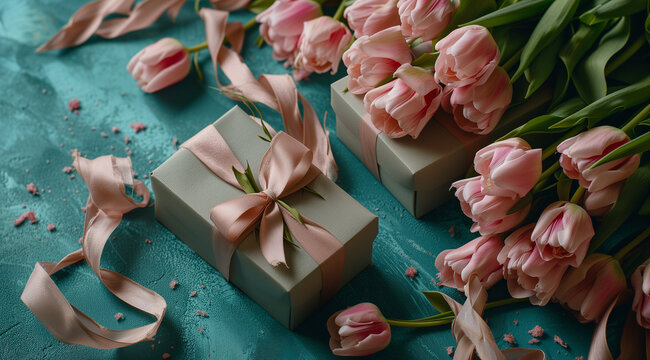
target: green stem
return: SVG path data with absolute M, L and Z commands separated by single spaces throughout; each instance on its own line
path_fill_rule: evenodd
M 644 108 L 633 118 L 621 129 L 630 136 L 632 135 L 632 132 L 638 123 L 646 119 L 650 114 L 650 104 L 649 104 Z
M 434 321 L 427 321 L 415 322 L 395 320 L 387 320 L 388 324 L 392 326 L 409 327 L 428 327 L 441 325 L 448 324 L 454 321 L 452 317 L 447 319 L 440 320 Z
M 584 187 L 580 186 L 579 187 L 575 192 L 572 197 L 571 196 L 570 202 L 576 204 L 580 201 L 586 190 Z
M 190 53 L 198 52 L 199 51 L 207 48 L 208 46 L 207 42 L 205 41 L 201 43 L 187 48 L 187 52 Z
M 635 41 L 618 56 L 611 61 L 607 65 L 605 69 L 605 74 L 608 75 L 619 67 L 624 63 L 632 56 L 642 47 L 645 42 L 645 36 L 639 36 Z
M 194 7 L 196 13 L 198 14 L 199 12 L 199 6 L 200 0 L 195 0 Z
M 340 4 L 332 18 L 335 20 L 340 20 L 343 14 L 345 7 L 345 0 L 342 0 Z
M 649 236 L 650 236 L 650 227 L 649 227 L 629 243 L 623 248 L 614 255 L 614 258 L 618 260 L 620 262 L 623 257 L 624 256 L 633 249 L 640 244 Z
M 255 16 L 246 23 L 243 26 L 244 31 L 245 31 L 251 28 L 257 24 L 257 21 L 256 16 Z
M 582 131 L 584 127 L 582 124 L 574 128 L 559 139 L 555 142 L 547 147 L 547 148 L 543 150 L 542 156 L 542 160 L 545 160 L 556 152 L 556 149 L 559 144 L 567 139 L 576 135 Z
M 559 169 L 560 165 L 559 161 L 557 161 L 542 173 L 537 183 L 533 189 L 532 191 L 534 195 L 542 189 L 546 182 L 546 179 L 549 177 Z
M 513 66 L 518 62 L 523 51 L 523 48 L 522 48 L 513 55 L 507 62 L 502 65 L 502 68 L 507 72 L 509 71 L 512 66 Z

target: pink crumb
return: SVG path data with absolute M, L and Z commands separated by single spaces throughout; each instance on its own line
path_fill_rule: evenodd
M 451 237 L 454 237 L 455 235 L 455 227 L 453 224 L 449 229 L 448 231 Z
M 190 297 L 195 297 L 197 293 L 196 291 L 192 291 L 190 294 Z
M 119 312 L 114 315 L 114 318 L 118 321 L 124 320 L 124 315 L 120 312 Z
M 125 147 L 125 151 L 127 154 L 131 155 L 133 154 L 132 150 L 128 147 Z M 134 175 L 134 177 L 137 177 L 137 175 Z
M 148 244 L 152 244 L 152 241 L 149 239 L 145 239 L 145 243 Z
M 199 333 L 203 333 L 204 329 L 205 328 L 199 327 L 201 328 L 198 328 Z
M 71 111 L 76 111 L 80 109 L 80 103 L 78 99 L 76 98 L 71 99 L 68 104 L 68 109 Z
M 102 137 L 107 138 L 108 136 L 108 134 L 107 133 L 102 131 L 100 134 Z
M 583 356 L 578 356 L 580 357 L 575 357 L 575 360 L 583 360 Z
M 22 204 L 21 206 L 23 209 L 26 208 L 26 204 Z
M 202 284 L 201 287 L 203 289 L 205 289 L 205 285 Z
M 127 136 L 125 136 L 124 139 L 125 144 L 127 144 L 131 142 L 131 139 Z
M 519 322 L 518 320 L 513 320 L 514 325 L 517 326 L 518 326 Z
M 416 268 L 412 266 L 411 266 L 405 271 L 405 275 L 411 278 L 412 280 L 418 273 L 418 272 Z
M 568 349 L 568 344 L 562 340 L 559 336 L 555 335 L 554 336 L 554 342 L 555 342 L 561 346 L 566 349 Z
M 207 313 L 204 311 L 200 310 L 196 310 L 196 314 L 201 316 L 203 317 L 207 317 Z
M 171 358 L 171 355 L 168 353 L 163 353 L 162 355 L 162 359 L 166 359 L 164 360 Z
M 538 325 L 537 325 L 532 329 L 527 332 L 532 336 L 536 338 L 542 337 L 544 333 L 544 332 L 543 328 Z
M 530 344 L 536 344 L 540 342 L 538 339 L 534 338 L 530 340 L 527 342 Z
M 172 280 L 169 285 L 170 289 L 175 290 L 175 289 L 178 285 L 178 282 L 176 280 Z
M 446 348 L 447 354 L 450 356 L 452 356 L 454 352 L 454 347 L 452 346 L 450 346 Z
M 73 175 L 72 173 L 69 177 L 70 179 L 74 179 L 75 177 L 74 173 Z
M 30 183 L 26 185 L 26 188 L 28 192 L 34 195 L 39 195 L 38 190 L 34 183 Z
M 120 131 L 120 130 L 117 126 L 113 126 L 112 128 L 112 132 L 115 133 L 121 132 Z
M 514 336 L 510 333 L 506 334 L 504 334 L 503 337 L 504 341 L 512 345 L 516 345 L 517 344 L 515 338 L 514 340 Z
M 70 166 L 67 166 L 63 168 L 62 171 L 63 172 L 67 174 L 68 174 L 74 171 L 74 168 Z
M 137 133 L 147 128 L 146 125 L 141 122 L 136 122 L 129 125 L 133 130 L 136 134 Z
M 56 226 L 53 224 L 48 224 L 47 226 L 47 230 L 49 231 L 53 231 L 56 230 Z
M 22 224 L 25 220 L 29 220 L 31 223 L 35 223 L 39 221 L 37 219 L 33 210 L 28 211 L 22 214 L 16 219 L 14 221 L 14 226 L 18 226 Z

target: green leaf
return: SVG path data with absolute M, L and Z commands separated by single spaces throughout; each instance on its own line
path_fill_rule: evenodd
M 254 0 L 247 6 L 247 10 L 248 10 L 256 14 L 258 14 L 262 12 L 271 6 L 274 2 L 274 0 Z
M 415 66 L 421 67 L 425 69 L 433 69 L 435 65 L 436 59 L 438 58 L 439 54 L 439 53 L 435 52 L 437 53 L 426 53 L 422 55 L 416 59 L 412 62 L 412 65 Z
M 529 0 L 527 1 L 520 1 L 504 7 L 466 23 L 461 25 L 462 26 L 472 25 L 475 24 L 490 28 L 509 24 L 530 18 L 540 14 L 546 10 L 554 0 Z
M 557 188 L 557 194 L 560 201 L 568 201 L 571 195 L 571 189 L 573 180 L 569 178 L 562 172 L 558 179 Z
M 244 173 L 247 178 L 247 179 L 252 186 L 252 187 L 254 191 L 252 192 L 256 193 L 261 191 L 258 185 L 257 184 L 255 179 L 253 175 L 249 164 L 247 160 L 247 168 L 245 169 L 245 173 Z
M 650 100 L 650 74 L 640 81 L 634 84 L 625 87 L 611 93 L 595 101 L 550 127 L 554 129 L 573 127 L 585 120 L 589 120 L 592 125 L 613 114 L 635 106 Z
M 459 6 L 457 9 L 451 22 L 439 37 L 442 38 L 458 27 L 463 26 L 459 24 L 463 24 L 490 13 L 494 11 L 497 7 L 495 0 L 472 0 L 470 1 L 461 1 Z
M 529 68 L 524 71 L 525 76 L 529 83 L 529 84 L 525 98 L 528 98 L 541 87 L 551 74 L 556 64 L 556 58 L 561 47 L 565 42 L 565 38 L 563 35 L 559 35 L 545 48 L 542 51 L 532 62 Z
M 522 198 L 510 209 L 508 211 L 506 215 L 510 215 L 515 213 L 523 209 L 532 202 L 533 198 L 533 196 L 532 192 L 529 192 Z
M 650 2 L 648 3 L 649 5 L 648 14 L 645 21 L 645 27 L 644 25 L 645 32 L 645 36 L 648 43 L 650 44 Z
M 422 292 L 437 311 L 441 313 L 452 311 L 449 305 L 444 298 L 441 292 L 435 291 L 422 291 Z
M 590 54 L 576 67 L 573 82 L 578 92 L 585 102 L 590 103 L 607 95 L 607 82 L 605 76 L 605 68 L 608 62 L 613 55 L 621 50 L 628 41 L 630 34 L 630 21 L 628 17 L 623 17 L 617 22 L 613 28 L 603 35 L 595 51 Z
M 639 215 L 644 216 L 650 215 L 650 197 L 648 197 L 641 206 L 641 207 L 638 212 Z
M 283 236 L 286 241 L 297 247 L 299 247 L 299 245 L 295 242 L 291 233 L 287 225 L 283 221 L 283 228 L 284 236 Z
M 298 211 L 298 210 L 285 203 L 285 202 L 279 199 L 278 198 L 277 202 L 286 209 L 303 225 L 304 225 L 304 221 L 303 221 L 302 217 Z
M 527 28 L 515 27 L 497 27 L 499 28 L 492 29 L 491 32 L 497 44 L 501 54 L 501 66 L 509 59 L 515 55 L 525 44 L 530 36 L 530 32 Z
M 630 156 L 650 150 L 650 132 L 647 132 L 642 135 L 628 142 L 612 151 L 591 166 L 590 169 L 592 169 L 596 167 L 615 160 Z
M 261 35 L 256 38 L 255 43 L 258 48 L 261 48 L 264 44 L 264 39 Z
M 615 18 L 634 14 L 646 9 L 646 0 L 610 0 L 601 4 L 600 4 L 580 15 L 580 20 L 584 23 L 590 25 Z
M 324 196 L 319 193 L 315 190 L 310 187 L 306 186 L 302 189 L 313 194 L 324 200 L 325 200 Z
M 249 180 L 245 173 L 239 172 L 233 165 L 232 169 L 235 176 L 238 182 L 246 193 L 253 193 L 257 192 Z
M 518 79 L 530 65 L 540 52 L 558 36 L 559 36 L 569 23 L 578 7 L 580 0 L 554 0 L 535 27 L 528 41 L 524 47 L 520 60 L 519 67 L 511 79 L 511 83 Z
M 586 105 L 584 101 L 579 97 L 574 97 L 564 102 L 553 108 L 549 112 L 549 114 L 561 117 L 566 117 L 581 109 Z

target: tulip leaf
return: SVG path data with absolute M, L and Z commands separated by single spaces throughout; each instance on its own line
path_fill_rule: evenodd
M 535 27 L 528 41 L 523 49 L 520 60 L 519 67 L 511 79 L 511 83 L 518 79 L 545 47 L 549 45 L 553 40 L 563 32 L 571 20 L 579 5 L 580 0 L 554 0 Z
M 635 214 L 644 203 L 650 193 L 650 163 L 641 166 L 627 179 L 615 204 L 602 221 L 596 230 L 596 234 L 591 241 L 589 253 L 593 253 L 633 214 Z
M 471 1 L 461 1 L 457 9 L 451 22 L 439 37 L 442 38 L 458 27 L 465 26 L 461 25 L 494 11 L 497 7 L 495 0 L 473 0 Z
M 567 128 L 573 127 L 585 120 L 589 120 L 590 125 L 594 125 L 601 120 L 613 114 L 635 106 L 650 100 L 650 74 L 640 81 L 636 83 L 617 90 L 595 101 L 555 124 L 551 126 L 552 129 Z
M 276 0 L 254 0 L 247 6 L 247 10 L 248 10 L 256 14 L 258 14 L 269 8 L 274 2 Z
M 444 298 L 441 292 L 435 291 L 421 291 L 438 312 L 442 313 L 452 311 L 449 305 Z
M 561 46 L 565 41 L 564 36 L 560 35 L 555 38 L 532 62 L 529 68 L 524 71 L 525 76 L 529 83 L 529 84 L 525 98 L 528 98 L 543 85 L 551 74 L 556 64 L 556 58 Z
M 527 206 L 532 202 L 533 198 L 532 192 L 529 192 L 522 198 L 511 208 L 510 208 L 506 214 L 506 215 L 510 215 L 515 213 L 523 209 Z
M 644 25 L 645 32 L 645 36 L 648 43 L 650 44 L 650 2 L 649 5 L 648 14 L 645 21 L 645 27 Z
M 580 20 L 584 23 L 590 25 L 611 19 L 634 14 L 646 9 L 646 0 L 610 0 L 608 1 L 597 5 L 591 9 L 580 15 Z
M 612 151 L 593 164 L 590 168 L 591 169 L 609 162 L 640 153 L 650 150 L 650 132 L 647 132 L 642 135 L 626 143 Z
M 623 17 L 616 23 L 614 27 L 604 34 L 599 43 L 597 48 L 590 54 L 576 67 L 573 82 L 578 92 L 585 102 L 590 103 L 600 98 L 604 97 L 607 93 L 607 82 L 605 76 L 605 67 L 612 56 L 621 50 L 627 42 L 630 36 L 630 21 L 628 17 Z
M 573 180 L 569 178 L 562 172 L 558 178 L 557 189 L 557 193 L 559 201 L 569 201 L 571 194 L 571 189 L 573 182 Z
M 490 28 L 510 24 L 533 17 L 542 13 L 549 7 L 553 0 L 528 0 L 513 3 L 476 19 L 461 25 L 461 26 L 474 25 L 481 25 Z
M 496 42 L 501 54 L 501 66 L 509 59 L 515 55 L 526 43 L 529 37 L 530 33 L 528 28 L 516 27 L 500 27 L 490 30 Z
M 417 66 L 426 69 L 432 69 L 435 67 L 435 63 L 439 55 L 439 53 L 435 52 L 437 53 L 426 53 L 420 56 L 412 62 L 412 66 Z
M 642 205 L 638 212 L 639 215 L 644 216 L 650 215 L 650 197 L 648 197 Z

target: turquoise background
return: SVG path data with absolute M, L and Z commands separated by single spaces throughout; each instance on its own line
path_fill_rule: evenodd
M 128 214 L 106 246 L 101 266 L 121 273 L 164 296 L 169 308 L 155 341 L 115 350 L 100 350 L 61 343 L 52 337 L 18 298 L 36 261 L 56 261 L 80 247 L 77 239 L 81 237 L 87 190 L 79 175 L 72 180 L 60 170 L 71 163 L 70 150 L 77 149 L 90 158 L 108 154 L 126 157 L 124 136 L 130 136 L 134 170 L 145 175 L 173 154 L 172 138 L 184 141 L 236 104 L 211 88 L 215 83 L 212 65 L 205 50 L 200 57 L 206 81 L 201 83 L 193 71 L 183 82 L 155 94 L 143 94 L 125 68 L 129 59 L 143 47 L 169 35 L 190 46 L 205 40 L 203 24 L 188 2 L 174 24 L 165 16 L 151 28 L 111 40 L 94 37 L 81 47 L 39 54 L 33 51 L 55 33 L 85 1 L 4 1 L 0 7 L 0 121 L 3 136 L 0 166 L 1 197 L 0 250 L 0 359 L 129 359 L 159 359 L 165 351 L 175 358 L 277 358 L 294 359 L 331 358 L 325 321 L 335 311 L 367 300 L 378 305 L 389 318 L 416 318 L 436 314 L 419 290 L 441 290 L 431 282 L 437 272 L 434 266 L 435 255 L 444 249 L 457 247 L 476 236 L 468 231 L 470 223 L 453 200 L 420 220 L 414 219 L 337 139 L 333 112 L 330 106 L 329 84 L 345 74 L 343 65 L 336 75 L 314 75 L 297 85 L 322 117 L 327 113 L 333 151 L 339 166 L 339 185 L 379 217 L 379 233 L 373 247 L 373 263 L 295 331 L 288 331 L 232 285 L 155 220 L 152 206 Z M 507 308 L 490 310 L 485 313 L 500 348 L 509 348 L 502 335 L 512 332 L 520 346 L 542 348 L 550 359 L 570 359 L 587 354 L 593 326 L 580 324 L 556 303 L 543 308 L 521 304 Z M 54 277 L 69 301 L 108 328 L 121 329 L 146 324 L 152 319 L 118 301 L 101 284 L 85 263 L 63 271 Z M 445 347 L 456 345 L 448 326 L 422 329 L 394 328 L 390 347 L 374 356 L 381 359 L 408 358 L 449 359 Z M 270 46 L 259 49 L 254 45 L 257 29 L 249 31 L 243 55 L 254 74 L 288 72 L 281 64 L 272 59 Z M 40 222 L 14 227 L 12 221 L 25 210 L 34 210 Z M 538 324 L 547 330 L 539 345 L 528 345 L 528 330 Z M 488 292 L 492 301 L 508 296 L 503 281 Z M 263 107 L 264 118 L 277 128 L 282 128 L 279 115 Z M 76 96 L 83 106 L 78 116 L 68 112 L 67 102 Z M 136 135 L 128 125 L 138 120 L 148 127 Z M 43 191 L 35 197 L 24 189 L 32 181 Z M 552 341 L 555 333 L 570 345 L 568 352 Z M 232 14 L 231 20 L 248 20 L 252 14 L 242 11 Z M 412 281 L 403 274 L 410 265 L 420 272 Z M 444 292 L 462 301 L 458 291 L 444 288 Z M 127 319 L 118 323 L 112 316 L 121 311 Z M 168 285 L 173 278 L 181 285 L 173 292 Z M 206 310 L 207 319 L 196 315 L 196 309 Z M 50 222 L 57 226 L 55 233 L 45 230 Z M 118 135 L 111 132 L 113 125 L 122 129 Z M 448 229 L 455 225 L 455 237 L 450 236 Z M 188 297 L 192 290 L 199 292 L 195 298 Z M 139 177 L 149 186 L 149 179 Z M 103 130 L 109 138 L 99 136 Z

